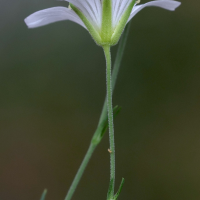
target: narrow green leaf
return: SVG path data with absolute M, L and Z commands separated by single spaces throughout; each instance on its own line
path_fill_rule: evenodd
M 117 107 L 116 105 L 113 109 L 113 114 L 114 118 L 119 114 L 122 108 L 123 107 L 121 107 L 117 105 Z
M 103 124 L 104 122 L 104 126 L 101 133 L 101 137 L 103 137 L 108 127 L 108 117 L 104 120 Z M 117 104 L 113 109 L 113 115 L 114 119 L 120 112 L 121 110 L 121 106 L 120 108 Z
M 41 196 L 40 200 L 45 200 L 46 194 L 47 194 L 47 190 L 46 188 L 43 192 L 42 196 Z
M 121 192 L 122 189 L 124 184 L 124 178 L 122 178 L 122 180 L 118 190 L 114 197 L 114 200 L 116 200 Z
M 92 142 L 94 144 L 98 144 L 100 142 L 104 135 L 107 130 L 108 126 L 108 117 L 106 116 L 103 121 L 99 125 L 93 137 Z M 116 105 L 113 109 L 113 114 L 114 118 L 120 113 L 121 109 L 121 107 L 117 106 Z

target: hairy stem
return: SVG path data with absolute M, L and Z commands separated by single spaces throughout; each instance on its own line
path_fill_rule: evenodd
M 102 124 L 105 120 L 107 117 L 107 105 L 106 100 L 105 100 L 97 128 L 92 138 L 91 143 L 81 164 L 71 185 L 65 198 L 65 200 L 71 200 L 72 197 L 82 176 L 89 161 L 93 153 L 100 141 L 101 141 L 102 137 L 100 136 L 102 132 Z M 129 23 L 125 29 L 125 30 L 120 40 L 116 58 L 115 61 L 113 70 L 112 75 L 112 90 L 114 90 L 117 78 L 119 71 L 120 66 L 124 52 L 128 36 L 129 30 L 131 25 L 130 22 Z
M 114 192 L 115 176 L 115 149 L 114 136 L 114 132 L 113 115 L 112 98 L 112 87 L 111 70 L 111 59 L 110 46 L 107 45 L 103 47 L 105 55 L 106 61 L 106 73 L 107 91 L 107 107 L 108 115 L 109 133 L 110 151 L 110 180 L 112 180 L 112 189 L 111 193 L 113 197 L 114 196 Z

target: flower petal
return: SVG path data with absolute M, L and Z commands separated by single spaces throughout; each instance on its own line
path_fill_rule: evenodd
M 180 6 L 181 2 L 170 0 L 155 0 L 157 1 L 152 1 L 141 5 L 135 6 L 134 6 L 130 16 L 128 20 L 129 21 L 141 10 L 146 7 L 151 6 L 155 6 L 163 8 L 168 10 L 173 11 L 179 6 Z
M 42 26 L 59 21 L 66 20 L 70 20 L 77 23 L 87 29 L 82 21 L 74 11 L 68 8 L 64 7 L 52 7 L 54 8 L 50 8 L 38 11 L 34 13 L 29 16 L 24 20 L 26 24 L 29 28 L 34 28 Z
M 71 3 L 81 11 L 93 25 L 93 26 L 99 30 L 101 29 L 102 19 L 102 5 L 101 0 L 64 0 Z

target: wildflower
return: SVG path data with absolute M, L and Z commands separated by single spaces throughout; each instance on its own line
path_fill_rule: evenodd
M 163 8 L 169 10 L 174 11 L 181 3 L 177 1 L 171 0 L 158 0 L 149 2 L 144 4 L 138 5 L 139 1 L 133 0 L 67 0 L 69 3 L 69 7 L 54 7 L 35 12 L 26 18 L 25 22 L 29 28 L 34 28 L 46 25 L 55 22 L 65 20 L 70 20 L 78 24 L 87 29 L 97 44 L 101 46 L 107 45 L 111 46 L 117 43 L 127 23 L 141 10 L 146 7 L 151 6 L 155 6 Z
M 65 0 L 69 2 L 69 7 L 55 7 L 39 11 L 31 15 L 25 19 L 25 22 L 29 28 L 34 28 L 42 26 L 58 21 L 66 20 L 70 20 L 77 23 L 89 31 L 89 32 L 95 41 L 98 45 L 102 46 L 105 54 L 106 62 L 106 71 L 107 93 L 107 104 L 108 124 L 109 130 L 110 146 L 108 150 L 110 154 L 110 183 L 108 192 L 107 196 L 107 200 L 116 200 L 120 193 L 124 182 L 123 178 L 118 191 L 114 196 L 115 174 L 115 155 L 114 132 L 113 116 L 112 97 L 112 90 L 111 67 L 111 59 L 110 46 L 115 45 L 118 41 L 126 25 L 139 11 L 145 7 L 150 6 L 155 6 L 163 8 L 172 11 L 176 9 L 181 3 L 173 0 L 158 0 L 149 2 L 141 5 L 137 5 L 140 1 L 132 0 Z M 74 191 L 83 172 L 83 170 L 79 170 L 79 174 L 74 180 L 73 185 L 70 189 L 66 199 L 71 199 Z M 96 146 L 90 146 L 94 149 L 92 151 L 89 147 L 89 150 L 86 158 L 88 158 L 91 154 Z M 99 133 L 97 130 L 93 138 L 99 138 Z M 85 168 L 82 164 L 80 169 Z M 102 134 L 101 130 L 100 134 Z

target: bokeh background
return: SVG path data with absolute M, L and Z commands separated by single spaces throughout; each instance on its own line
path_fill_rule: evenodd
M 36 11 L 55 6 L 67 6 L 67 3 L 51 0 L 0 0 L 0 200 L 38 200 L 44 188 L 48 189 L 47 200 L 63 200 L 86 151 L 98 121 L 105 95 L 105 62 L 102 49 L 96 46 L 88 33 L 81 27 L 69 21 L 60 22 L 36 29 L 29 30 L 23 22 L 24 18 Z M 148 200 L 200 200 L 200 25 L 200 0 L 182 0 L 182 5 L 174 13 L 156 7 L 146 8 L 136 15 L 133 20 L 114 95 L 114 105 L 122 105 L 122 111 L 115 121 L 117 188 L 123 176 L 125 180 L 125 185 L 119 199 Z M 109 171 L 108 134 L 106 134 L 93 156 L 72 200 L 106 199 L 109 177 Z M 116 54 L 117 46 L 112 48 L 113 61 Z

